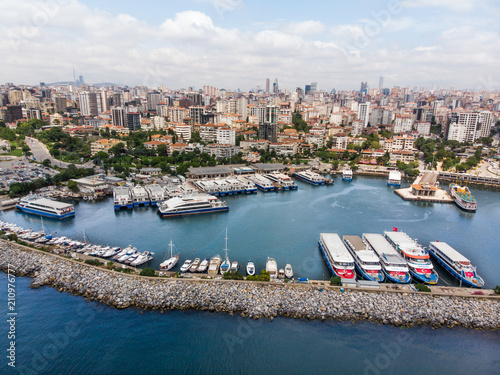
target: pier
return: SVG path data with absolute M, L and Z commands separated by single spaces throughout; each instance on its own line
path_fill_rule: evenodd
M 436 186 L 438 175 L 437 173 L 427 172 L 417 178 L 414 183 L 409 188 L 396 189 L 394 192 L 404 200 L 409 201 L 416 201 L 432 203 L 453 203 L 453 200 L 446 191 Z

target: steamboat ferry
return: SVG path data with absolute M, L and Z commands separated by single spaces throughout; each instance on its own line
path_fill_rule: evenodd
M 453 276 L 464 284 L 473 287 L 480 288 L 484 286 L 484 280 L 477 274 L 476 269 L 467 258 L 445 242 L 436 242 L 430 242 L 429 250 L 430 254 L 435 258 L 438 263 L 442 266 Z
M 52 218 L 62 219 L 73 216 L 75 215 L 74 208 L 73 204 L 70 204 L 52 200 L 34 195 L 30 195 L 22 198 L 20 200 L 16 205 L 18 209 L 24 212 Z
M 368 247 L 366 243 L 365 244 L 360 236 L 346 235 L 343 238 L 344 243 L 354 259 L 357 271 L 367 280 L 372 281 L 383 282 L 385 278 L 379 259 L 373 250 Z
M 458 207 L 466 211 L 471 212 L 475 212 L 477 209 L 477 203 L 475 198 L 472 194 L 470 190 L 467 186 L 462 186 L 452 183 L 449 187 L 449 192 L 455 203 Z
M 326 179 L 321 175 L 317 173 L 310 171 L 301 171 L 303 172 L 299 172 L 295 173 L 295 177 L 305 182 L 309 183 L 313 185 L 325 185 Z
M 418 281 L 429 284 L 436 284 L 438 280 L 438 275 L 434 269 L 430 259 L 429 253 L 419 244 L 414 240 L 409 237 L 406 233 L 394 231 L 390 232 L 385 230 L 384 234 L 393 247 L 399 252 L 408 263 L 410 274 Z
M 326 261 L 328 266 L 335 276 L 339 276 L 341 278 L 354 280 L 356 279 L 354 259 L 346 248 L 338 234 L 334 233 L 321 233 L 320 236 L 319 245 Z
M 161 203 L 158 211 L 162 217 L 170 217 L 177 216 L 198 214 L 216 212 L 228 211 L 229 209 L 226 203 L 220 200 L 216 197 L 208 194 L 195 194 L 193 195 L 175 197 Z
M 282 190 L 297 190 L 298 186 L 294 183 L 292 178 L 284 174 L 278 173 L 272 173 L 265 175 L 266 178 L 279 185 L 284 189 Z
M 382 269 L 386 276 L 387 280 L 397 283 L 405 284 L 410 283 L 411 279 L 407 263 L 382 234 L 365 233 L 363 235 L 363 239 L 366 243 L 377 255 L 381 263 Z

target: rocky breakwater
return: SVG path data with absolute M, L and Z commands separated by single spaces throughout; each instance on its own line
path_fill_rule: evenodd
M 20 275 L 33 277 L 32 287 L 46 285 L 118 308 L 132 307 L 163 310 L 172 309 L 193 309 L 232 313 L 237 313 L 250 318 L 273 318 L 277 316 L 312 319 L 369 320 L 389 324 L 410 326 L 417 324 L 429 324 L 435 326 L 460 326 L 484 329 L 500 329 L 500 299 L 494 299 L 439 296 L 415 293 L 402 293 L 347 291 L 342 294 L 338 288 L 327 288 L 320 290 L 317 286 L 206 280 L 147 278 L 123 274 L 93 267 L 67 259 L 31 250 L 5 242 L 0 242 L 0 267 L 5 270 L 8 263 Z

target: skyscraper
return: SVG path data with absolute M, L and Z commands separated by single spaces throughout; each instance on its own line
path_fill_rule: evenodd
M 368 86 L 367 82 L 361 82 L 360 94 L 367 93 Z
M 84 91 L 79 94 L 79 98 L 80 110 L 82 116 L 98 116 L 98 108 L 97 97 L 96 93 Z
M 379 89 L 382 89 L 383 88 L 384 78 L 383 76 L 380 76 L 379 81 Z
M 266 78 L 266 93 L 269 93 L 270 91 L 270 79 L 268 78 Z
M 360 103 L 358 107 L 358 120 L 362 121 L 363 123 L 363 128 L 366 128 L 368 124 L 369 117 L 370 111 L 370 102 L 365 102 L 367 103 Z
M 273 93 L 277 95 L 279 91 L 278 83 L 278 79 L 276 77 L 275 80 L 273 84 Z

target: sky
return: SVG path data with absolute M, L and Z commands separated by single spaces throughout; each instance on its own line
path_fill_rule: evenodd
M 193 87 L 199 89 L 206 85 L 242 91 L 265 87 L 266 78 L 277 79 L 280 89 L 302 87 L 316 81 L 320 90 L 359 90 L 361 81 L 367 81 L 370 88 L 378 88 L 380 75 L 384 77 L 384 87 L 403 86 L 416 87 L 500 90 L 500 0 L 374 0 L 328 1 L 194 0 L 174 1 L 88 0 L 0 0 L 0 83 L 31 84 L 72 81 L 74 68 L 77 77 L 83 75 L 86 83 L 109 82 L 131 86 L 146 85 L 152 88 L 162 85 L 172 89 Z

